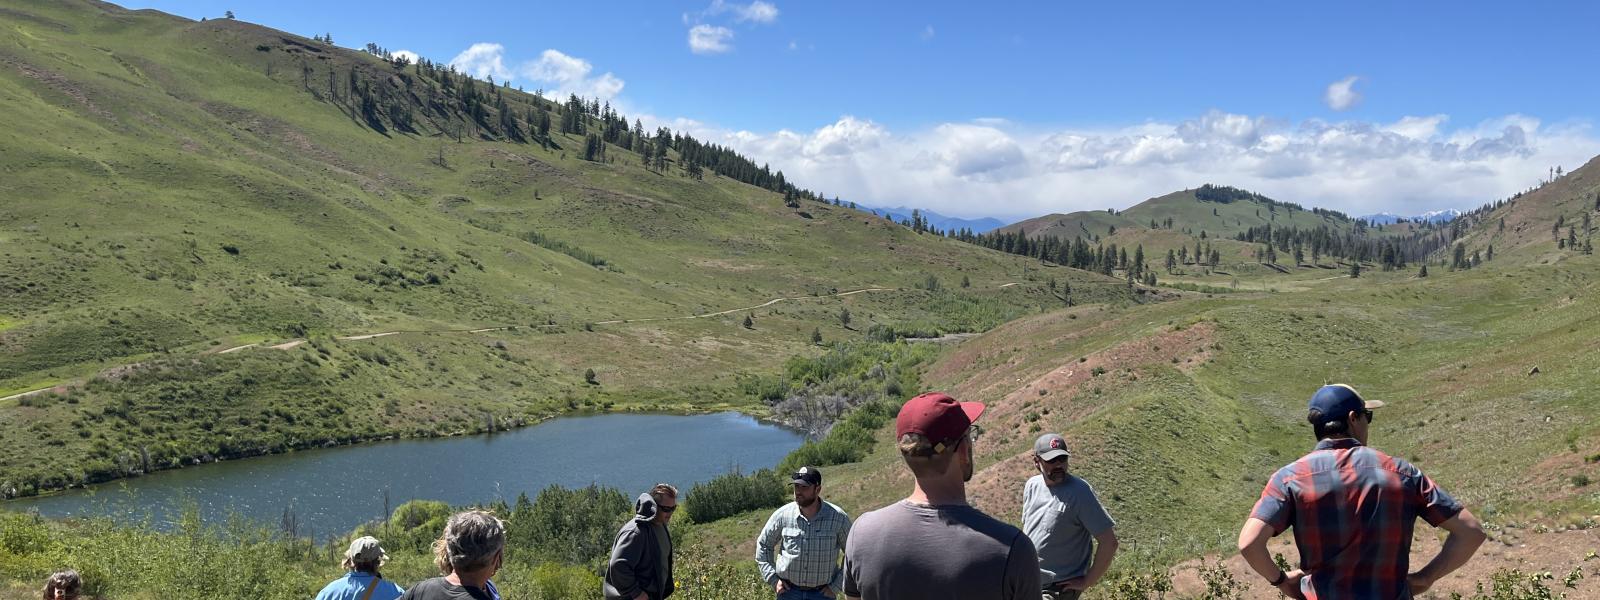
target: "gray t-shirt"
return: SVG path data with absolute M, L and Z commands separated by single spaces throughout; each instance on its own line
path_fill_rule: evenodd
M 928 506 L 903 501 L 860 516 L 846 543 L 844 594 L 869 600 L 1015 600 L 1039 598 L 1041 588 L 1034 546 L 1018 528 L 993 518 L 968 505 Z
M 1063 484 L 1051 487 L 1045 484 L 1042 475 L 1035 475 L 1025 483 L 1023 505 L 1023 529 L 1037 549 L 1041 581 L 1052 583 L 1084 576 L 1091 565 L 1093 536 L 1114 527 L 1114 523 L 1098 500 L 1091 486 L 1080 478 L 1070 475 Z

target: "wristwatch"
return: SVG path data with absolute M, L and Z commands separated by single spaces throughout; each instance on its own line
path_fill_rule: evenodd
M 1282 584 L 1287 578 L 1287 572 L 1280 570 L 1279 576 L 1274 580 L 1269 583 L 1274 587 L 1276 587 Z

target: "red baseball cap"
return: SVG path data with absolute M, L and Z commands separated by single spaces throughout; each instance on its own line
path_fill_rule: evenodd
M 911 432 L 921 434 L 934 443 L 949 442 L 957 439 L 966 432 L 985 410 L 985 405 L 977 402 L 959 402 L 943 392 L 928 392 L 909 400 L 899 411 L 896 422 L 896 438 Z

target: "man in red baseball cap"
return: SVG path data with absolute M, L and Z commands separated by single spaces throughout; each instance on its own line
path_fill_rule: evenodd
M 1037 600 L 1040 596 L 1040 575 L 1034 543 L 1016 527 L 993 518 L 967 504 L 965 484 L 973 475 L 973 448 L 978 432 L 975 422 L 986 408 L 979 402 L 959 402 L 944 393 L 931 392 L 913 398 L 902 407 L 895 422 L 898 447 L 916 482 L 908 499 L 860 516 L 846 543 L 844 591 L 847 599 L 882 600 L 909 598 L 932 600 Z

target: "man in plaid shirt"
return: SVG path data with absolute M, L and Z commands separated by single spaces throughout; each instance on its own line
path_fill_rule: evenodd
M 1364 401 L 1352 387 L 1340 384 L 1321 387 L 1310 400 L 1308 417 L 1319 441 L 1313 452 L 1275 472 L 1239 535 L 1240 554 L 1253 569 L 1290 598 L 1315 600 L 1352 598 L 1384 600 L 1408 599 L 1429 589 L 1435 581 L 1466 563 L 1486 537 L 1477 519 L 1415 466 L 1365 445 L 1378 401 Z M 1409 552 L 1417 517 L 1450 532 L 1441 550 L 1425 567 L 1413 573 L 1409 571 Z M 1302 568 L 1283 573 L 1274 563 L 1267 550 L 1267 541 L 1292 525 Z
M 767 584 L 773 586 L 779 600 L 813 600 L 835 598 L 843 589 L 843 571 L 839 565 L 839 555 L 845 548 L 851 521 L 848 515 L 837 506 L 821 500 L 822 476 L 816 468 L 807 466 L 796 471 L 791 479 L 794 501 L 775 511 L 756 540 L 756 561 Z

